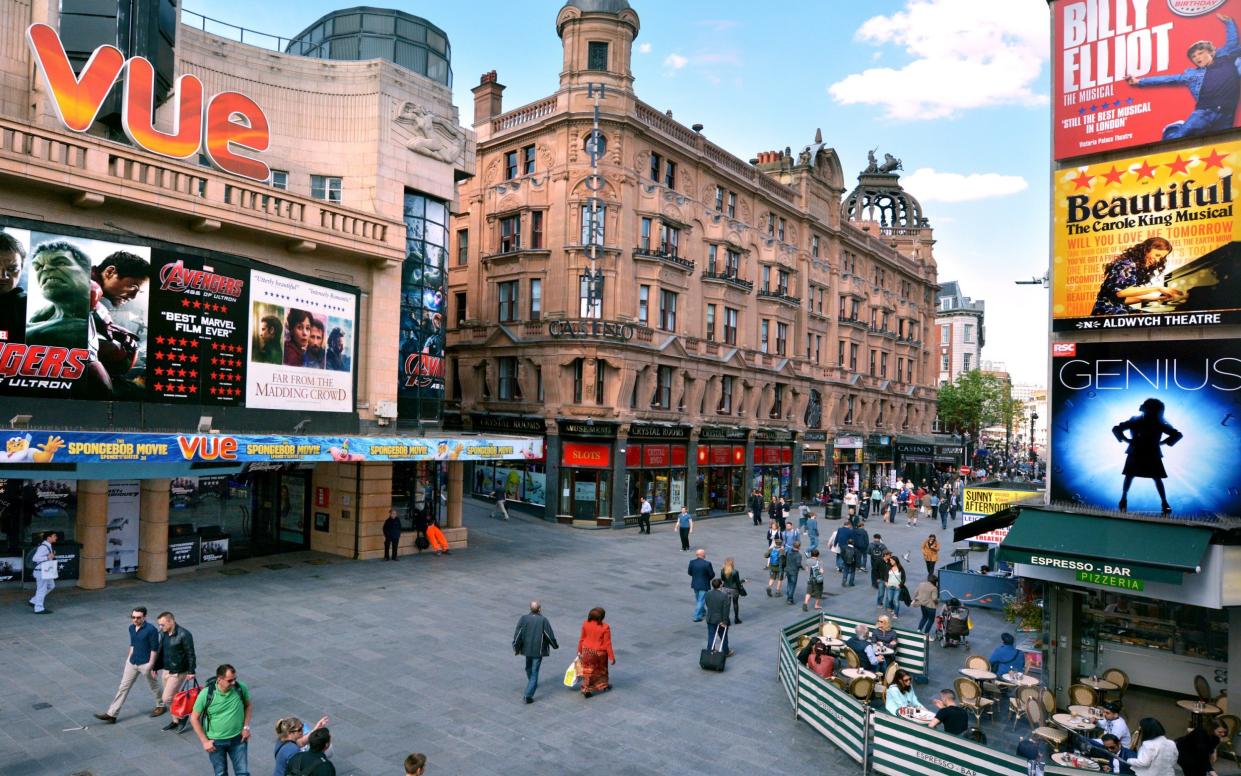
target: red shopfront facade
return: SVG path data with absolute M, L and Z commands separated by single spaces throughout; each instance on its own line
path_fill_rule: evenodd
M 576 520 L 597 520 L 601 518 L 610 518 L 612 447 L 611 442 L 564 441 L 561 446 L 560 477 L 560 513 Z
M 746 429 L 722 427 L 705 427 L 700 430 L 699 440 L 696 450 L 697 473 L 696 484 L 697 505 L 700 512 L 717 513 L 734 513 L 746 510 L 748 492 L 745 481 L 746 467 Z
M 688 450 L 687 441 L 669 442 L 636 442 L 630 439 L 625 450 L 625 464 L 629 514 L 634 517 L 640 512 L 640 497 L 646 497 L 651 504 L 653 518 L 658 519 L 678 513 L 683 506 L 687 506 L 687 470 Z
M 791 491 L 793 464 L 793 452 L 792 435 L 789 431 L 760 429 L 756 434 L 756 442 L 754 450 L 754 487 L 759 489 L 766 503 L 783 496 L 791 504 Z

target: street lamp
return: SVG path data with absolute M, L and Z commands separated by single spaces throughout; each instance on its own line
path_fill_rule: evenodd
M 1034 433 L 1035 421 L 1039 419 L 1039 416 L 1037 412 L 1032 412 L 1030 418 L 1029 445 L 1031 463 L 1035 463 L 1037 459 L 1034 443 Z

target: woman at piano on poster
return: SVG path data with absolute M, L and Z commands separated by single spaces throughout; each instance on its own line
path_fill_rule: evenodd
M 1152 237 L 1128 248 L 1104 267 L 1104 274 L 1091 315 L 1120 315 L 1138 312 L 1137 306 L 1144 302 L 1175 302 L 1185 298 L 1185 292 L 1156 283 L 1166 266 L 1167 259 L 1173 248 L 1169 241 L 1161 237 Z

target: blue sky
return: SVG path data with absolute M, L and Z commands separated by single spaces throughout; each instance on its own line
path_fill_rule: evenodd
M 986 359 L 1004 362 L 1017 382 L 1045 383 L 1047 292 L 1036 286 L 1015 286 L 1012 281 L 1042 275 L 1047 265 L 1049 125 L 1048 16 L 1046 0 L 885 0 L 752 3 L 735 0 L 629 0 L 642 20 L 633 60 L 638 96 L 686 124 L 703 123 L 706 136 L 746 160 L 761 150 L 800 149 L 822 128 L 825 141 L 839 152 L 850 187 L 872 146 L 903 159 L 906 187 L 920 198 L 933 227 L 941 281 L 960 280 L 965 293 L 988 302 Z M 428 19 L 446 31 L 452 44 L 455 100 L 467 125 L 472 121 L 472 88 L 482 72 L 495 69 L 506 88 L 505 108 L 516 107 L 554 92 L 562 55 L 553 23 L 561 1 L 526 0 L 431 3 L 419 0 L 395 6 Z M 186 0 L 185 9 L 284 38 L 295 34 L 326 12 L 349 6 L 341 0 L 281 0 L 256 4 L 249 0 Z

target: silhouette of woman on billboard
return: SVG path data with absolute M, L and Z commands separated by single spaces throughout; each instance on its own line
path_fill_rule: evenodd
M 1118 507 L 1121 512 L 1127 511 L 1127 496 L 1134 477 L 1152 478 L 1161 499 L 1163 514 L 1171 513 L 1171 508 L 1167 500 L 1163 480 L 1168 476 L 1162 462 L 1161 445 L 1173 446 L 1183 438 L 1183 434 L 1166 422 L 1163 416 L 1165 404 L 1156 398 L 1147 398 L 1140 406 L 1141 414 L 1132 417 L 1114 426 L 1111 431 L 1119 442 L 1128 443 L 1127 456 L 1123 471 L 1124 479 L 1122 494 Z

